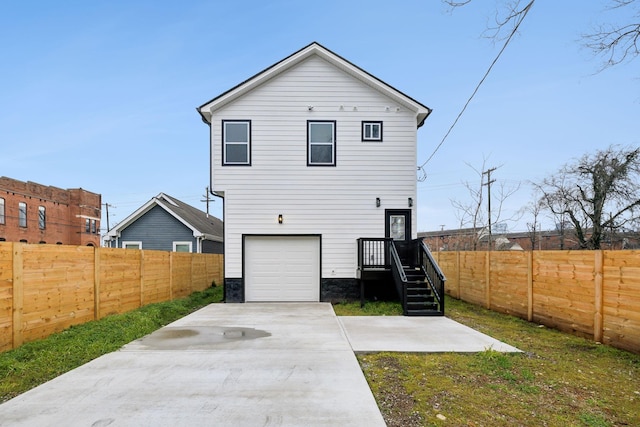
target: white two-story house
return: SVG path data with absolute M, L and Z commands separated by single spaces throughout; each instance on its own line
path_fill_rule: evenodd
M 375 253 L 381 248 L 359 246 L 359 238 L 388 238 L 399 243 L 416 239 L 416 156 L 417 132 L 431 112 L 429 108 L 317 43 L 313 43 L 198 107 L 202 120 L 210 126 L 211 190 L 224 201 L 225 301 L 230 302 L 282 301 L 327 301 L 360 296 L 363 258 L 370 267 L 381 258 L 388 268 L 388 255 Z

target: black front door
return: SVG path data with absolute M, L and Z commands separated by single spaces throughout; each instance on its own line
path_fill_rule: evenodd
M 403 265 L 410 265 L 409 252 L 409 244 L 411 240 L 411 210 L 406 209 L 400 210 L 389 210 L 385 210 L 385 219 L 386 223 L 385 228 L 385 237 L 394 239 L 393 240 Z

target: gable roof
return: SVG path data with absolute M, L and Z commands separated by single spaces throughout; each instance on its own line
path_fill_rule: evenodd
M 214 111 L 231 102 L 257 87 L 272 79 L 310 57 L 316 55 L 355 78 L 415 112 L 417 116 L 417 127 L 421 127 L 432 110 L 419 102 L 338 55 L 316 42 L 313 42 L 300 50 L 260 72 L 234 87 L 196 108 L 204 122 L 210 124 L 212 115 Z
M 156 206 L 160 207 L 187 227 L 192 230 L 194 237 L 202 237 L 206 239 L 219 242 L 223 242 L 223 224 L 221 220 L 164 193 L 160 193 L 115 226 L 105 236 L 115 238 L 126 228 Z

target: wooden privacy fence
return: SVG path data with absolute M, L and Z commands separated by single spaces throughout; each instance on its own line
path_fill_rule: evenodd
M 211 286 L 212 282 L 223 283 L 223 254 L 201 254 L 59 245 L 37 245 L 3 242 L 0 246 L 0 351 L 18 347 L 23 343 L 39 339 L 72 326 L 113 314 L 126 312 L 151 303 L 166 301 L 186 296 L 195 291 L 201 291 Z
M 447 278 L 446 291 L 451 296 L 497 311 L 509 314 L 640 354 L 640 251 L 599 251 L 543 251 L 437 252 L 436 258 Z

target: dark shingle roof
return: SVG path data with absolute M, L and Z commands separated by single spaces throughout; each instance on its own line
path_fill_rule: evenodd
M 210 215 L 167 194 L 162 193 L 155 198 L 159 201 L 166 201 L 169 203 L 163 203 L 164 207 L 172 212 L 176 216 L 181 218 L 195 229 L 212 237 L 217 237 L 221 242 L 223 237 L 223 222 L 214 216 Z
M 126 228 L 145 214 L 154 207 L 157 206 L 166 211 L 179 221 L 194 231 L 194 235 L 201 234 L 207 240 L 223 242 L 223 222 L 219 219 L 164 193 L 160 193 L 158 196 L 154 197 L 121 222 L 111 229 L 106 236 L 115 237 L 122 230 Z

